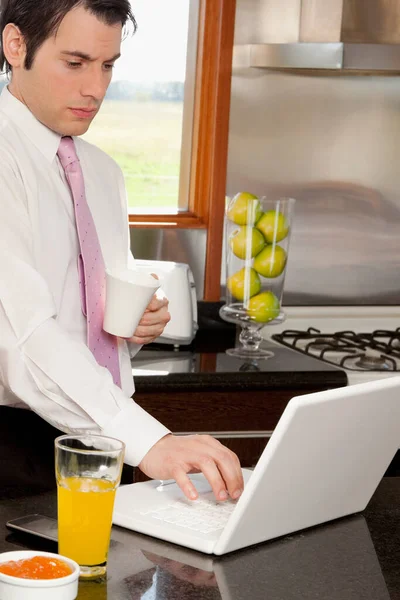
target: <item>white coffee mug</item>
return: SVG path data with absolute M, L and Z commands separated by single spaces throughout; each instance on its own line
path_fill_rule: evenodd
M 126 270 L 117 272 L 106 270 L 106 295 L 105 312 L 103 325 L 103 329 L 109 333 L 124 338 L 131 338 L 136 330 L 139 323 L 152 297 L 160 286 L 161 282 L 153 276 L 140 270 Z

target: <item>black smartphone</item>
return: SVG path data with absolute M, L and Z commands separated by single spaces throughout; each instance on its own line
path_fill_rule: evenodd
M 58 538 L 57 520 L 53 518 L 39 514 L 32 514 L 29 515 L 10 520 L 5 524 L 9 529 L 37 536 L 52 541 L 57 542 Z

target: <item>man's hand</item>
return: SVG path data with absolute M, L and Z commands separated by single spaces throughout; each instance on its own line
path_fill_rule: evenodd
M 133 337 L 128 340 L 129 341 L 140 345 L 147 344 L 152 342 L 163 333 L 165 327 L 170 320 L 170 315 L 168 311 L 168 305 L 169 303 L 167 298 L 158 298 L 155 293 L 145 312 L 137 328 Z
M 215 439 L 207 435 L 174 436 L 169 434 L 157 442 L 149 451 L 138 467 L 150 478 L 163 480 L 174 479 L 188 498 L 194 501 L 198 496 L 197 491 L 187 474 L 202 472 L 210 484 L 217 500 L 227 500 L 229 496 L 233 499 L 237 499 L 242 493 L 244 486 L 243 478 L 239 461 L 235 454 Z

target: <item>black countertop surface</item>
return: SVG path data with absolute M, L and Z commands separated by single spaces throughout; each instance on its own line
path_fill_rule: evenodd
M 199 306 L 199 329 L 193 342 L 188 346 L 182 346 L 176 350 L 172 345 L 152 344 L 143 348 L 132 361 L 132 368 L 137 392 L 147 392 L 185 389 L 222 389 L 227 390 L 283 388 L 338 387 L 347 385 L 347 376 L 344 370 L 275 343 L 262 342 L 261 347 L 272 352 L 273 356 L 267 359 L 255 360 L 238 359 L 227 355 L 225 349 L 235 347 L 238 332 L 236 327 L 221 320 L 218 314 L 220 303 L 209 303 L 201 302 Z
M 338 387 L 347 385 L 347 376 L 344 370 L 333 367 L 321 361 L 286 348 L 263 343 L 262 347 L 273 351 L 274 357 L 257 361 L 244 360 L 229 356 L 224 352 L 201 352 L 185 350 L 176 351 L 164 349 L 144 349 L 131 361 L 136 391 L 160 391 L 184 389 L 236 389 L 301 388 L 309 386 Z
M 384 477 L 365 512 L 251 548 L 216 558 L 191 551 L 116 527 L 113 531 L 109 558 L 108 579 L 100 583 L 81 583 L 78 599 L 83 600 L 270 600 L 400 600 L 400 477 Z M 0 501 L 0 552 L 25 548 L 55 550 L 55 545 L 38 539 L 8 532 L 4 523 L 9 519 L 35 512 L 54 516 L 56 509 L 56 493 L 48 493 L 39 496 Z

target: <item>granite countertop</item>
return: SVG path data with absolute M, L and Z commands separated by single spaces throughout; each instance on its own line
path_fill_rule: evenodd
M 226 349 L 236 347 L 237 327 L 221 320 L 218 311 L 221 303 L 213 303 L 199 302 L 199 329 L 192 343 L 177 349 L 170 345 L 153 344 L 142 349 L 132 360 L 132 369 L 137 392 L 179 391 L 212 389 L 237 391 L 244 390 L 331 388 L 347 385 L 347 376 L 344 370 L 280 345 L 264 341 L 261 346 L 274 354 L 271 358 L 260 360 L 240 359 L 226 355 Z
M 400 600 L 400 477 L 384 477 L 364 513 L 346 518 L 222 557 L 214 557 L 191 551 L 119 528 L 113 528 L 107 581 L 99 583 L 81 583 L 78 600 L 87 600 L 284 600 L 316 599 L 327 600 Z M 56 545 L 38 539 L 7 532 L 5 526 L 6 520 L 34 512 L 54 516 L 56 509 L 56 493 L 48 493 L 44 495 L 0 501 L 0 551 L 28 548 L 54 550 Z

